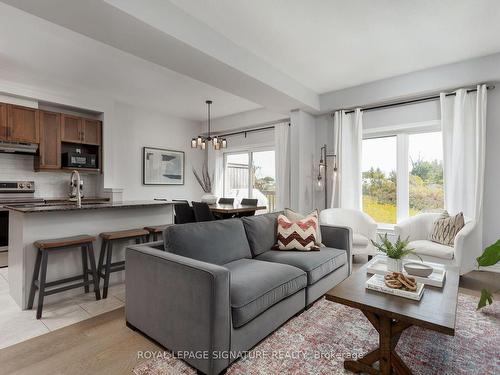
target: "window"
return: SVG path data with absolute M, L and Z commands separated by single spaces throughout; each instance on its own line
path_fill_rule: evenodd
M 401 131 L 396 134 L 363 139 L 363 155 L 362 162 L 363 184 L 363 210 L 381 224 L 394 224 L 403 219 L 424 212 L 428 212 L 442 209 L 444 205 L 442 151 L 441 131 L 429 131 L 409 134 Z
M 395 136 L 367 139 L 363 140 L 362 170 L 363 184 L 363 210 L 373 218 L 376 222 L 383 223 L 395 224 L 397 219 L 396 205 L 397 195 L 396 189 L 397 185 L 396 164 L 397 144 Z
M 224 154 L 224 197 L 234 197 L 238 203 L 244 198 L 258 199 L 258 204 L 267 206 L 267 212 L 273 212 L 275 207 L 275 154 L 274 150 L 255 150 L 257 151 L 234 152 Z

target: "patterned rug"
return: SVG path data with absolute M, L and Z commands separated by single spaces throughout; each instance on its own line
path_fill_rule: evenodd
M 298 374 L 353 374 L 343 369 L 343 358 L 361 356 L 375 348 L 378 341 L 377 333 L 360 311 L 322 299 L 299 316 L 292 319 L 250 351 L 245 358 L 240 359 L 228 369 L 227 374 L 236 375 Z M 487 375 L 500 374 L 500 305 L 498 301 L 480 311 L 476 311 L 477 297 L 459 294 L 455 337 L 449 336 L 416 327 L 412 327 L 403 332 L 396 350 L 415 374 L 423 375 L 438 374 L 468 374 Z M 134 369 L 135 375 L 186 374 L 196 374 L 196 370 L 167 352 L 160 352 L 156 359 L 147 360 Z

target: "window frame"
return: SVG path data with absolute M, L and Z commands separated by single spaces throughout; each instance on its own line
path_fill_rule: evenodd
M 438 132 L 442 132 L 440 120 L 427 121 L 394 125 L 368 129 L 363 129 L 362 140 L 396 136 L 396 178 L 397 182 L 396 187 L 396 223 L 398 223 L 405 219 L 409 218 L 409 200 L 410 196 L 409 191 L 409 136 L 413 134 L 417 134 Z M 389 223 L 377 223 L 379 230 L 392 230 L 396 224 Z

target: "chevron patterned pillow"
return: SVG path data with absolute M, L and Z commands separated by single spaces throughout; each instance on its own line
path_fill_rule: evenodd
M 319 250 L 318 246 L 316 244 L 316 237 L 318 226 L 318 218 L 317 214 L 312 214 L 304 218 L 296 221 L 289 220 L 285 215 L 279 215 L 278 220 L 278 225 L 277 248 L 280 250 L 298 250 L 302 251 Z

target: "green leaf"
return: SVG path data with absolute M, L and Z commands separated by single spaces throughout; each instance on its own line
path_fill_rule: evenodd
M 486 266 L 490 266 L 494 265 L 500 261 L 500 240 L 497 241 L 497 242 L 491 245 L 485 249 L 482 255 L 477 258 L 478 265 L 481 266 L 485 267 Z
M 484 307 L 488 304 L 491 305 L 493 301 L 492 297 L 492 293 L 488 290 L 486 289 L 482 289 L 481 291 L 481 295 L 480 299 L 478 303 L 477 310 L 478 310 Z

